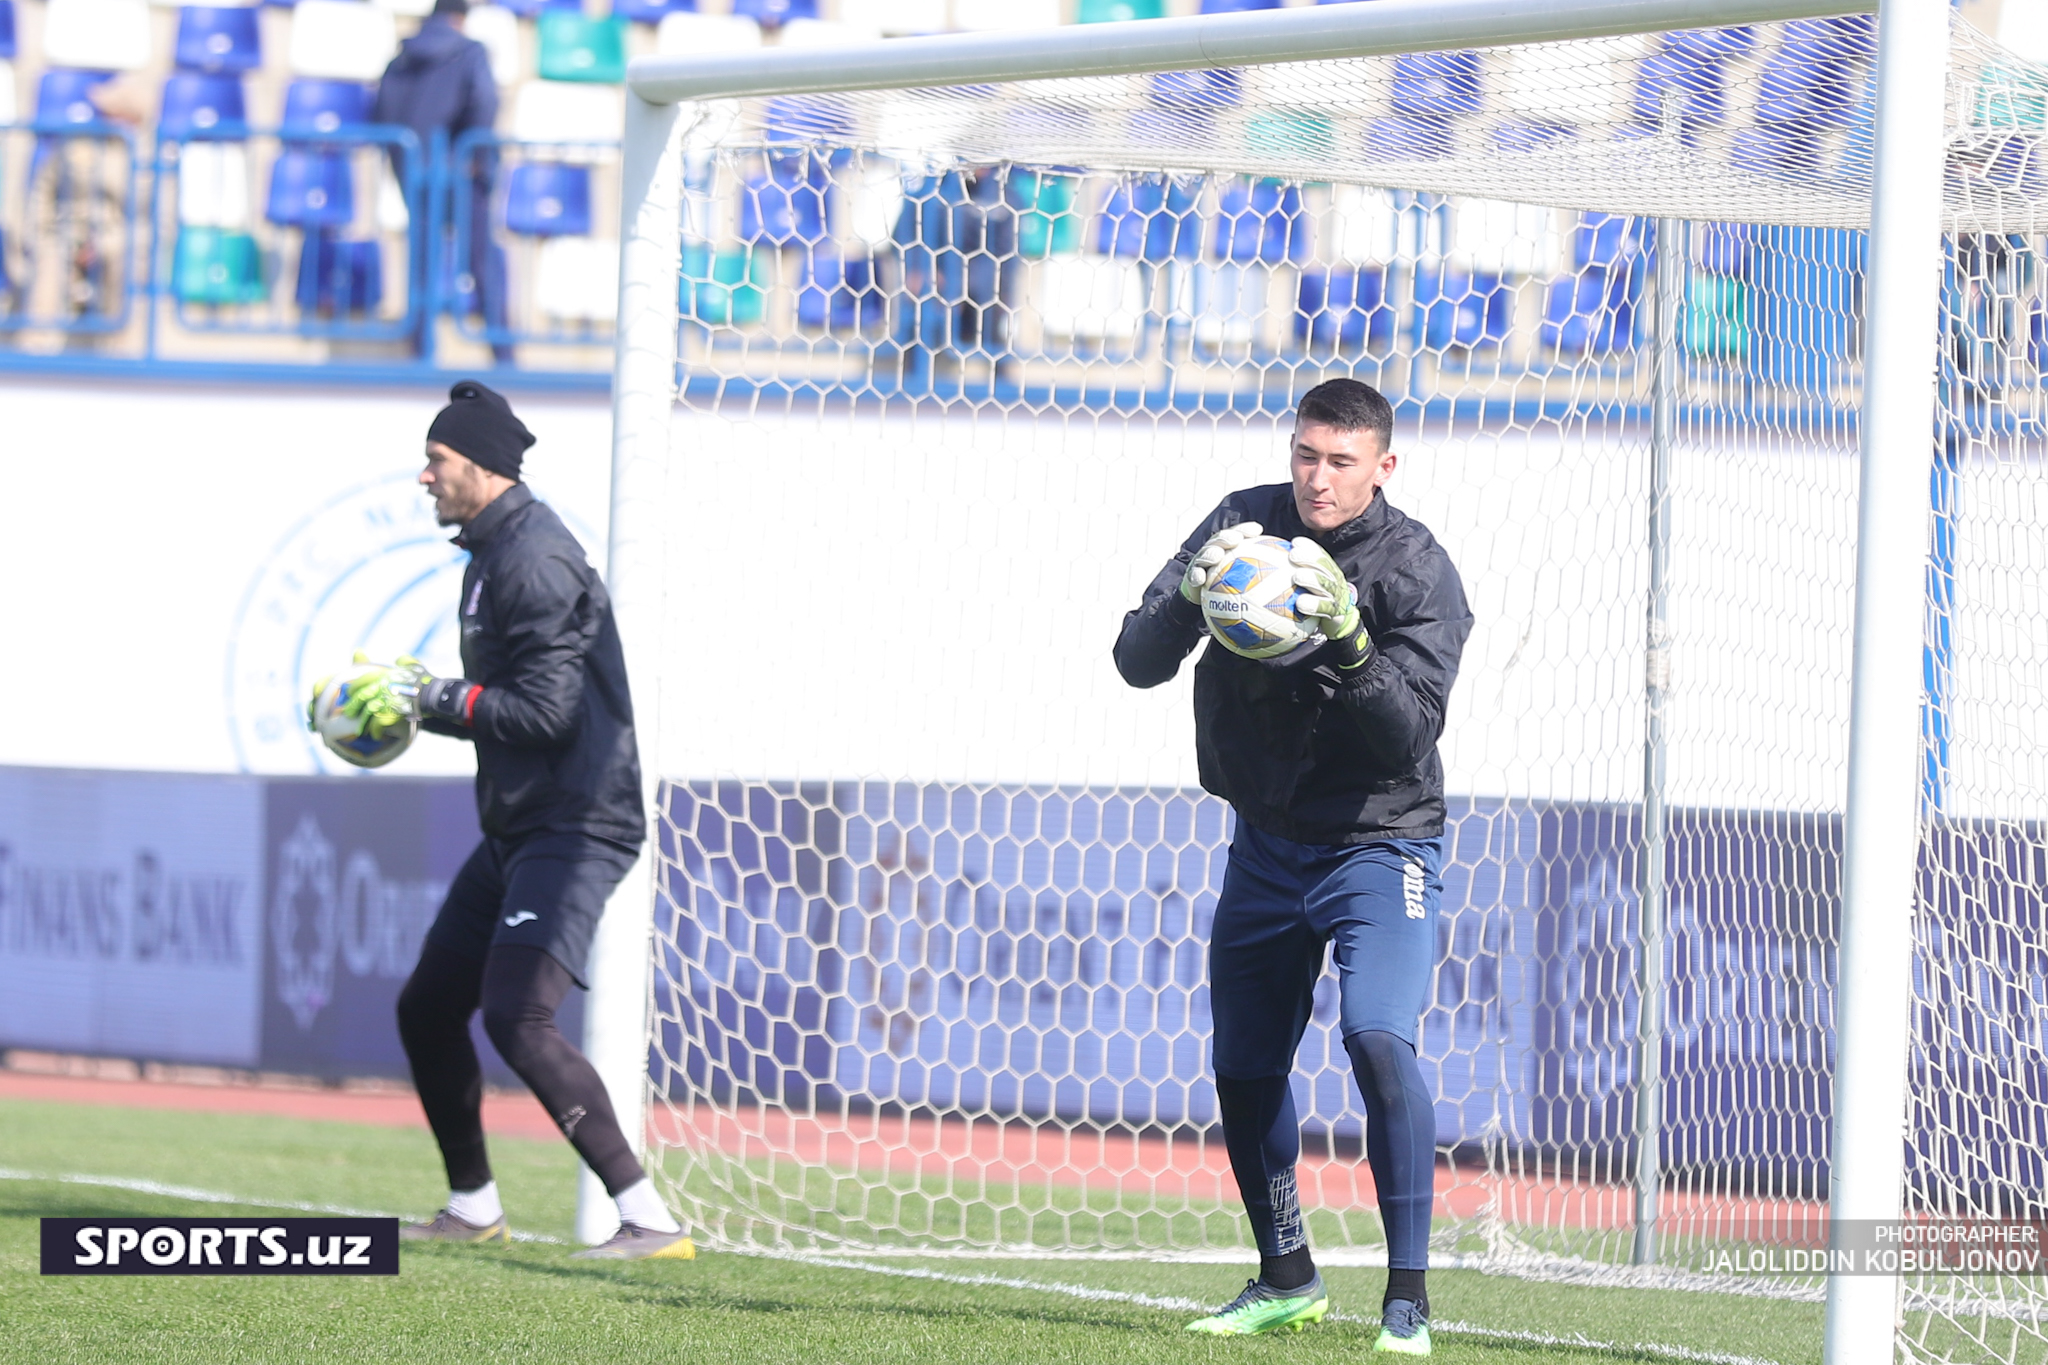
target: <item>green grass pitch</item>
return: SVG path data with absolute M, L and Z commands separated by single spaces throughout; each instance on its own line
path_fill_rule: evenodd
M 265 1214 L 296 1204 L 407 1214 L 431 1213 L 442 1193 L 437 1157 L 425 1132 L 255 1116 L 146 1111 L 7 1100 L 0 1108 L 0 1306 L 0 1361 L 200 1363 L 296 1361 L 849 1363 L 854 1362 L 1285 1362 L 1295 1365 L 1370 1359 L 1381 1272 L 1341 1268 L 1326 1271 L 1338 1320 L 1296 1335 L 1247 1339 L 1190 1338 L 1180 1330 L 1189 1313 L 1154 1301 L 1223 1302 L 1241 1285 L 1249 1267 L 1102 1261 L 885 1259 L 835 1266 L 706 1251 L 697 1261 L 595 1266 L 566 1260 L 573 1213 L 574 1160 L 565 1143 L 494 1139 L 493 1157 L 515 1229 L 561 1240 L 492 1248 L 409 1248 L 397 1279 L 42 1278 L 37 1274 L 38 1216 Z M 1440 1329 L 1434 1358 L 1458 1365 L 1600 1365 L 1694 1359 L 1802 1364 L 1819 1359 L 1819 1306 L 1681 1292 L 1578 1288 L 1457 1272 L 1434 1273 L 1431 1296 L 1438 1321 L 1522 1338 Z

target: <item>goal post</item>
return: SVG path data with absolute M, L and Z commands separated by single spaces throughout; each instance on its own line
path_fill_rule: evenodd
M 1940 0 L 1887 0 L 1879 15 L 1813 0 L 1378 0 L 1196 18 L 638 59 L 629 72 L 609 570 L 640 718 L 652 833 L 594 948 L 587 1045 L 673 1203 L 712 1242 L 900 1253 L 1247 1255 L 1205 1076 L 1202 946 L 1231 826 L 1194 774 L 1186 680 L 1133 694 L 1111 672 L 1108 639 L 1153 569 L 1224 492 L 1275 480 L 1291 402 L 1316 379 L 1356 373 L 1389 394 L 1405 456 L 1388 494 L 1452 551 L 1479 616 L 1444 738 L 1451 813 L 1440 970 L 1419 1046 L 1438 1104 L 1438 1261 L 1565 1279 L 1827 1298 L 1830 1365 L 1965 1344 L 2011 1362 L 2041 1344 L 2039 1290 L 1995 1277 L 1744 1274 L 1724 1256 L 1829 1218 L 2037 1213 L 2043 1174 L 2019 1149 L 2048 1112 L 2026 868 L 2048 842 L 2030 807 L 2047 700 L 2010 680 L 2047 663 L 2040 538 L 2048 75 L 1952 21 Z M 1305 1205 L 1320 1258 L 1371 1262 L 1380 1244 L 1343 1051 L 1320 1004 L 1301 1058 Z M 1928 605 L 1930 510 L 1945 522 L 1942 594 Z M 610 1206 L 586 1174 L 578 1234 L 607 1231 Z M 813 609 L 828 570 L 847 575 L 855 599 Z M 1946 785 L 1934 800 L 1921 776 L 1936 731 Z

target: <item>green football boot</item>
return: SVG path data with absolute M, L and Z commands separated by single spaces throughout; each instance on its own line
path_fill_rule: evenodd
M 1249 1281 L 1244 1291 L 1213 1315 L 1188 1323 L 1185 1331 L 1219 1335 L 1253 1335 L 1279 1330 L 1299 1331 L 1310 1323 L 1321 1321 L 1330 1308 L 1327 1295 L 1319 1271 L 1309 1285 L 1287 1290 L 1277 1289 L 1257 1279 Z
M 1431 1347 L 1427 1318 L 1417 1303 L 1406 1299 L 1396 1299 L 1387 1304 L 1383 1312 L 1383 1326 L 1374 1348 L 1375 1352 L 1415 1356 L 1430 1356 Z

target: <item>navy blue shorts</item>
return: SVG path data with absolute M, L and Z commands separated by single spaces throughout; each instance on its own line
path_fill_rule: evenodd
M 585 834 L 541 835 L 510 843 L 485 837 L 459 870 L 426 939 L 465 958 L 482 959 L 494 945 L 515 945 L 543 949 L 582 986 L 589 945 L 611 892 L 635 862 L 638 851 Z
M 1354 845 L 1305 845 L 1262 832 L 1239 819 L 1213 923 L 1209 957 L 1215 1074 L 1246 1080 L 1289 1073 L 1307 1022 L 1328 943 L 1338 971 L 1341 1035 L 1346 1038 L 1365 1031 L 1386 1031 L 1412 1044 L 1433 983 L 1442 888 L 1442 838 L 1386 840 Z

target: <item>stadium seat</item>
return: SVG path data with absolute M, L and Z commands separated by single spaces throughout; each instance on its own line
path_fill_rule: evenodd
M 899 164 L 887 158 L 871 156 L 836 177 L 841 203 L 840 227 L 846 238 L 872 250 L 881 250 L 893 242 L 895 227 L 901 216 L 904 194 L 902 171 Z
M 1016 253 L 1026 259 L 1073 255 L 1081 249 L 1082 221 L 1075 209 L 1077 182 L 1073 176 L 1045 174 L 1024 170 L 1012 170 L 1004 181 L 1005 200 L 1015 213 Z
M 1194 318 L 1194 339 L 1203 346 L 1215 351 L 1241 350 L 1254 344 L 1262 320 L 1267 316 L 1267 300 L 1272 278 L 1271 267 L 1261 262 L 1199 263 L 1193 272 L 1190 308 Z
M 177 160 L 178 221 L 184 226 L 243 231 L 249 227 L 251 200 L 247 148 L 238 142 L 210 141 L 188 143 L 180 148 Z
M 1455 147 L 1455 132 L 1452 119 L 1442 117 L 1418 116 L 1397 116 L 1370 120 L 1366 126 L 1365 143 L 1366 156 L 1376 160 L 1411 160 L 1440 159 L 1450 155 Z
M 857 28 L 891 36 L 939 33 L 949 28 L 946 0 L 840 0 L 839 19 Z
M 807 48 L 841 47 L 880 40 L 883 35 L 880 28 L 841 20 L 833 21 L 805 18 L 794 18 L 787 21 L 782 29 L 781 46 Z
M 1231 13 L 1258 10 L 1281 8 L 1281 0 L 1201 0 L 1199 12 L 1203 14 Z
M 1875 36 L 1870 16 L 1855 15 L 1836 19 L 1791 20 L 1784 36 L 1762 66 L 1755 117 L 1760 124 L 1795 125 L 1804 128 L 1834 128 L 1846 125 L 1854 105 L 1859 67 L 1873 55 Z
M 741 51 L 760 47 L 762 42 L 761 26 L 752 18 L 678 11 L 667 14 L 657 26 L 655 47 L 658 54 L 667 55 Z
M 181 302 L 216 307 L 249 305 L 265 301 L 268 292 L 262 277 L 261 254 L 255 238 L 248 233 L 207 226 L 184 226 L 177 234 L 172 271 L 172 294 Z
M 342 129 L 355 129 L 368 124 L 372 105 L 370 87 L 353 81 L 302 79 L 290 82 L 286 88 L 279 134 L 286 138 L 303 138 L 333 134 Z
M 827 250 L 805 252 L 800 264 L 795 301 L 796 321 L 801 328 L 837 332 L 872 331 L 886 324 L 888 297 L 877 285 L 873 259 L 863 255 L 846 256 Z
M 1703 274 L 1693 276 L 1687 283 L 1686 298 L 1685 346 L 1693 355 L 1716 359 L 1739 359 L 1748 354 L 1750 348 L 1749 309 L 1750 286 L 1742 280 Z
M 247 136 L 247 118 L 243 85 L 239 76 L 175 72 L 165 82 L 157 127 L 158 139 L 172 141 L 209 138 L 242 138 Z
M 535 269 L 533 299 L 536 312 L 550 318 L 587 327 L 596 324 L 610 325 L 617 320 L 619 247 L 616 241 L 574 236 L 552 237 L 541 244 Z
M 1297 344 L 1317 353 L 1355 353 L 1369 349 L 1380 352 L 1392 346 L 1395 329 L 1394 311 L 1386 302 L 1384 271 L 1376 268 L 1342 267 L 1304 270 L 1298 288 L 1294 331 Z
M 613 17 L 630 22 L 657 24 L 668 14 L 674 12 L 694 12 L 698 0 L 614 0 L 611 10 Z
M 17 55 L 16 18 L 14 0 L 0 0 L 0 60 L 12 61 Z
M 1605 267 L 1617 265 L 1626 257 L 1638 254 L 1643 248 L 1647 220 L 1605 213 L 1582 213 L 1573 236 L 1572 267 L 1579 270 L 1594 266 Z
M 1392 106 L 1395 113 L 1426 118 L 1456 118 L 1478 113 L 1482 103 L 1481 55 L 1473 51 L 1452 51 L 1399 56 L 1393 61 Z
M 1259 157 L 1276 156 L 1327 158 L 1335 154 L 1336 125 L 1332 117 L 1325 113 L 1300 110 L 1265 110 L 1250 114 L 1245 123 L 1245 140 L 1247 148 Z
M 1704 226 L 1697 246 L 1697 262 L 1699 269 L 1717 275 L 1738 278 L 1746 273 L 1749 263 L 1749 237 L 1746 225 L 1727 223 L 1709 223 Z
M 740 194 L 739 239 L 778 247 L 821 242 L 829 235 L 830 178 L 822 158 L 808 151 L 775 152 L 765 154 L 765 167 L 749 171 L 742 179 Z
M 1635 97 L 1635 77 L 1646 49 L 1642 39 L 1607 39 L 1591 52 L 1580 48 L 1544 45 L 1509 48 L 1499 55 L 1502 73 L 1493 97 L 1493 107 L 1503 118 L 1532 128 L 1578 130 L 1588 126 L 1612 127 L 1631 121 Z
M 15 123 L 19 117 L 18 96 L 14 66 L 11 62 L 0 61 L 0 123 Z
M 1475 275 L 1549 275 L 1560 269 L 1560 244 L 1555 212 L 1548 208 L 1494 200 L 1460 199 L 1451 203 L 1446 254 L 1452 266 Z
M 591 174 L 587 167 L 550 162 L 530 162 L 512 167 L 507 182 L 504 216 L 505 230 L 516 234 L 539 237 L 587 236 L 592 229 Z
M 1035 298 L 1044 331 L 1049 337 L 1082 342 L 1134 345 L 1142 333 L 1147 314 L 1144 269 L 1135 261 L 1066 255 L 1047 260 L 1040 269 Z
M 1349 264 L 1374 264 L 1392 261 L 1401 255 L 1397 238 L 1397 218 L 1391 192 L 1379 188 L 1348 185 L 1332 186 L 1330 215 L 1320 254 L 1328 261 Z
M 344 155 L 286 147 L 273 163 L 265 211 L 266 220 L 278 225 L 312 229 L 345 227 L 354 217 L 353 182 L 348 158 Z
M 1165 0 L 1078 0 L 1076 22 L 1082 24 L 1153 19 L 1165 17 L 1167 13 Z
M 1308 227 L 1298 187 L 1267 178 L 1250 183 L 1240 179 L 1227 184 L 1222 192 L 1210 244 L 1210 253 L 1216 260 L 1276 264 L 1301 260 L 1308 250 Z
M 1414 299 L 1419 335 L 1427 348 L 1439 351 L 1454 346 L 1469 348 L 1501 344 L 1511 332 L 1513 295 L 1498 274 L 1431 265 L 1416 269 L 1414 276 Z
M 763 316 L 765 300 L 762 284 L 769 276 L 769 263 L 762 255 L 743 249 L 714 251 L 702 243 L 685 243 L 679 304 L 683 317 L 708 325 L 743 325 L 760 322 Z
M 1238 71 L 1230 69 L 1163 72 L 1151 77 L 1151 97 L 1161 104 L 1194 110 L 1231 108 L 1241 102 L 1242 77 Z
M 433 0 L 369 0 L 374 4 L 389 11 L 398 17 L 420 19 L 432 14 Z
M 151 23 L 146 0 L 50 0 L 44 11 L 42 60 L 51 67 L 107 71 L 140 70 L 148 65 L 151 58 Z
M 257 9 L 249 7 L 186 6 L 180 9 L 174 51 L 175 64 L 184 71 L 240 74 L 262 67 L 262 54 Z
M 953 12 L 956 26 L 965 31 L 1013 31 L 1058 28 L 1062 23 L 1059 0 L 954 0 Z
M 294 76 L 369 83 L 378 79 L 398 49 L 395 17 L 391 12 L 356 0 L 299 0 L 292 16 L 288 66 Z
M 565 160 L 590 164 L 611 158 L 609 147 L 619 143 L 623 121 L 623 88 L 615 86 L 534 80 L 520 85 L 514 98 L 510 133 L 515 140 L 539 143 L 585 143 L 605 146 L 566 149 L 561 153 Z
M 538 74 L 544 80 L 613 84 L 622 84 L 625 74 L 625 25 L 620 19 L 590 19 L 578 12 L 565 9 L 546 9 L 537 17 L 538 47 Z
M 1748 52 L 1755 43 L 1754 29 L 1744 26 L 1729 28 L 1679 31 L 1660 38 L 1658 49 L 1643 60 L 1639 69 L 1632 112 L 1635 120 L 1653 127 L 1662 127 L 1668 111 L 1674 111 L 1682 129 L 1689 131 L 1724 121 L 1726 114 L 1726 68 L 1730 59 Z
M 1091 246 L 1095 253 L 1150 262 L 1194 259 L 1200 248 L 1200 221 L 1197 209 L 1196 187 L 1160 176 L 1145 176 L 1119 184 L 1112 191 L 1095 222 Z
M 1539 344 L 1562 355 L 1608 354 L 1635 344 L 1635 309 L 1641 278 L 1638 261 L 1637 267 L 1594 267 L 1553 281 L 1548 289 L 1544 319 L 1539 328 Z
M 503 4 L 479 4 L 470 10 L 465 21 L 464 34 L 484 46 L 489 57 L 493 79 L 502 89 L 512 87 L 523 81 L 525 73 L 518 14 Z
M 1760 378 L 1789 389 L 1810 393 L 1827 392 L 1837 383 L 1849 362 L 1855 334 L 1855 310 L 1867 264 L 1868 233 L 1860 230 L 1806 227 L 1754 226 L 1749 275 L 1753 290 L 1751 370 Z
M 374 311 L 382 302 L 382 249 L 376 241 L 341 240 L 323 232 L 307 232 L 300 257 L 294 297 L 300 311 L 347 314 Z
M 734 0 L 732 14 L 752 19 L 765 28 L 779 26 L 795 19 L 817 19 L 819 15 L 817 0 Z
M 104 71 L 50 70 L 44 72 L 39 82 L 34 122 L 43 127 L 74 127 L 99 124 L 105 122 L 90 97 L 91 88 L 112 78 L 113 73 Z

